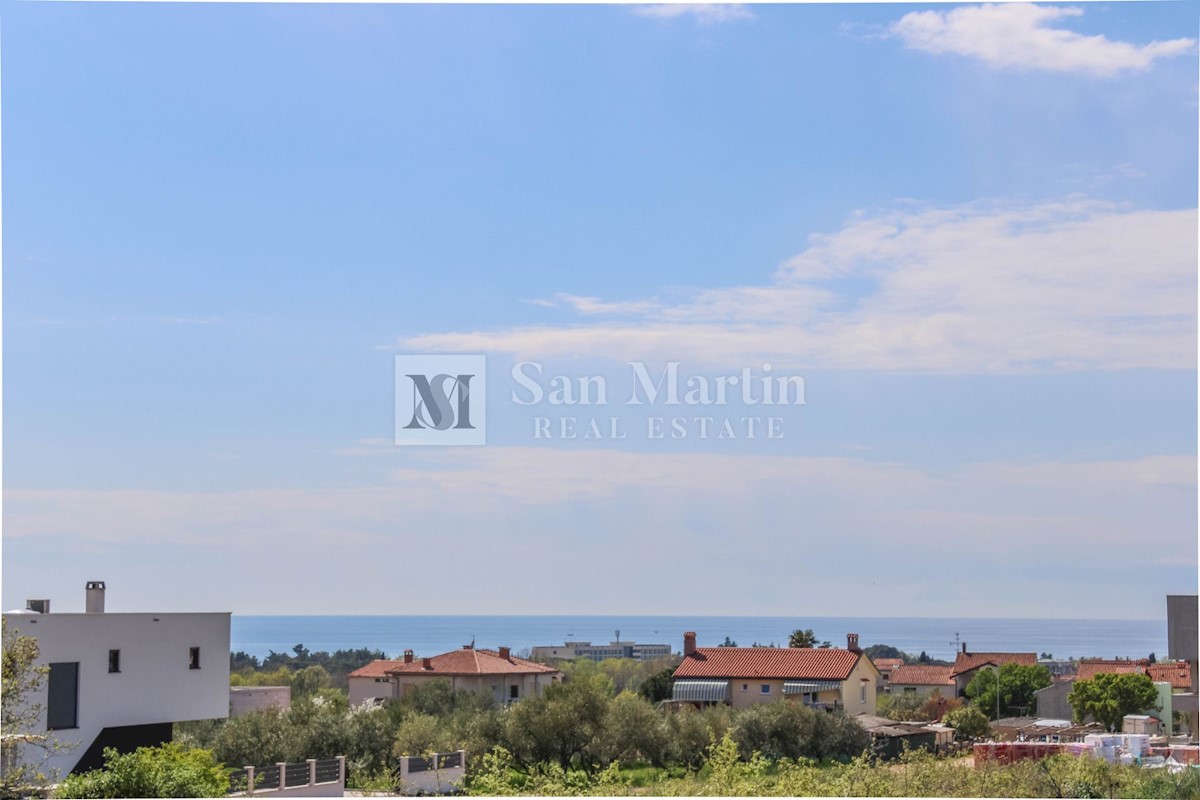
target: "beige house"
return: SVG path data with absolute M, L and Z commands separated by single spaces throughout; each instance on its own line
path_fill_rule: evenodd
M 888 690 L 890 694 L 917 694 L 928 695 L 937 690 L 943 697 L 954 697 L 956 690 L 955 680 L 952 676 L 953 667 L 918 664 L 898 666 L 892 669 L 888 681 Z
M 980 669 L 992 669 L 1010 663 L 1032 666 L 1037 664 L 1037 653 L 973 652 L 968 651 L 966 642 L 962 642 L 961 651 L 956 654 L 956 660 L 951 673 L 955 683 L 955 696 L 963 696 L 967 685 Z
M 512 656 L 509 648 L 502 647 L 495 651 L 466 646 L 462 649 L 435 656 L 417 659 L 409 649 L 401 660 L 377 660 L 349 674 L 349 703 L 354 706 L 370 700 L 397 699 L 403 697 L 415 686 L 437 679 L 447 679 L 453 689 L 490 694 L 499 704 L 507 704 L 525 697 L 539 695 L 545 687 L 562 680 L 562 673 L 552 667 Z
M 848 635 L 848 648 L 732 647 L 697 648 L 695 632 L 687 632 L 684 637 L 684 659 L 674 673 L 673 701 L 705 705 L 724 703 L 740 708 L 759 703 L 785 700 L 828 709 L 841 709 L 853 714 L 874 711 L 879 672 L 870 659 L 860 651 L 855 633 Z

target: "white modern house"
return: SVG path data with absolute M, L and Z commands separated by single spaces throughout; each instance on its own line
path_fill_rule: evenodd
M 105 613 L 105 583 L 94 581 L 87 583 L 85 612 L 50 613 L 49 600 L 29 600 L 26 609 L 3 614 L 8 630 L 36 639 L 39 650 L 38 665 L 49 668 L 38 696 L 26 700 L 43 706 L 38 732 L 48 732 L 59 741 L 75 745 L 45 757 L 40 749 L 29 747 L 24 754 L 27 759 L 40 762 L 60 776 L 101 766 L 104 746 L 126 751 L 171 740 L 174 722 L 228 717 L 229 706 L 230 613 Z

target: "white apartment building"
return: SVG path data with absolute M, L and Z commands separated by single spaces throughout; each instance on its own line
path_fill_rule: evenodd
M 47 757 L 38 748 L 28 747 L 23 758 L 41 762 L 58 777 L 103 765 L 102 748 L 111 746 L 125 752 L 171 740 L 174 722 L 228 717 L 229 706 L 230 613 L 105 613 L 105 583 L 94 581 L 87 583 L 85 612 L 50 613 L 48 600 L 29 600 L 26 609 L 3 614 L 10 635 L 14 632 L 36 639 L 39 650 L 38 665 L 50 668 L 37 695 L 26 700 L 43 706 L 37 733 L 48 732 L 59 741 L 73 745 Z

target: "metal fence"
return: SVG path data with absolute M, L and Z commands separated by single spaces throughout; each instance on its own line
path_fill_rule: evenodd
M 230 794 L 264 793 L 320 785 L 341 783 L 344 778 L 343 757 L 288 764 L 278 764 L 261 767 L 247 767 L 230 771 Z

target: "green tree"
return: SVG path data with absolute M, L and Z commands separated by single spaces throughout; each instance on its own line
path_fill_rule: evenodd
M 1030 714 L 1036 713 L 1036 691 L 1051 684 L 1050 672 L 1045 666 L 1009 663 L 999 666 L 999 711 L 1001 715 L 1021 709 Z M 997 677 L 995 668 L 986 667 L 978 671 L 966 687 L 965 693 L 977 708 L 994 720 L 997 707 Z
M 637 693 L 651 703 L 655 703 L 671 699 L 673 690 L 674 678 L 674 667 L 666 667 L 650 676 L 639 685 Z
M 902 721 L 928 721 L 930 718 L 924 710 L 927 698 L 925 694 L 920 692 L 903 692 L 892 694 L 879 694 L 877 698 L 877 708 L 876 713 L 891 720 Z
M 984 736 L 988 733 L 990 727 L 988 717 L 978 709 L 970 706 L 966 706 L 949 711 L 942 720 L 943 724 L 955 729 L 956 739 L 972 739 Z
M 8 629 L 7 620 L 2 622 L 2 673 L 0 677 L 0 730 L 4 734 L 0 741 L 0 759 L 5 767 L 0 772 L 0 790 L 4 797 L 21 796 L 39 791 L 56 776 L 44 773 L 40 764 L 30 763 L 31 752 L 52 753 L 66 746 L 49 735 L 37 732 L 42 709 L 41 704 L 29 702 L 29 697 L 40 691 L 48 668 L 36 666 L 39 651 L 36 639 Z
M 736 641 L 731 639 L 729 636 L 726 636 L 723 642 L 717 646 L 722 647 L 737 647 L 738 645 Z
M 1120 728 L 1124 715 L 1143 713 L 1149 710 L 1159 710 L 1157 690 L 1149 676 L 1142 673 L 1110 674 L 1102 673 L 1089 680 L 1076 681 L 1068 697 L 1076 723 L 1081 722 L 1090 716 L 1111 731 Z
M 515 761 L 528 768 L 546 762 L 558 764 L 564 772 L 577 762 L 579 766 L 589 770 L 593 765 L 584 757 L 587 749 L 603 731 L 607 714 L 611 684 L 605 676 L 595 675 L 577 678 L 547 687 L 541 696 L 527 699 L 512 706 L 506 715 L 505 736 Z
M 112 748 L 104 749 L 105 767 L 84 773 L 68 776 L 58 787 L 57 796 L 69 798 L 162 798 L 223 797 L 229 792 L 230 782 L 225 770 L 214 758 L 212 752 L 201 749 L 186 749 L 178 743 L 168 743 L 158 747 L 140 748 L 129 754 L 122 754 Z
M 328 672 L 322 666 L 315 665 L 301 668 L 291 676 L 291 685 L 293 694 L 299 697 L 316 694 L 319 690 L 329 687 L 331 682 Z
M 794 648 L 812 648 L 816 646 L 817 640 L 813 629 L 794 629 L 789 636 L 788 646 Z

